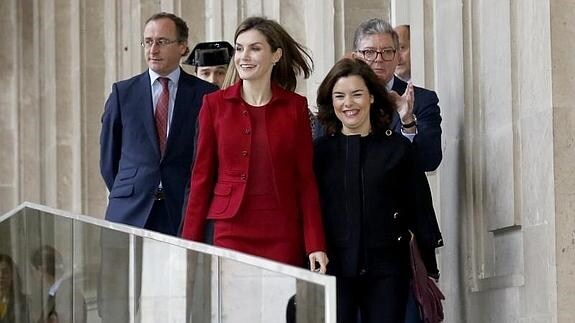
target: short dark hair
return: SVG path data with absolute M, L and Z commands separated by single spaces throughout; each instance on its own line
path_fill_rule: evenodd
M 41 271 L 52 276 L 56 276 L 56 274 L 61 274 L 63 271 L 63 262 L 62 257 L 58 251 L 53 247 L 49 245 L 44 245 L 37 249 L 36 249 L 32 256 L 31 261 L 32 264 L 36 269 Z
M 249 30 L 254 29 L 262 33 L 265 37 L 271 48 L 275 52 L 278 48 L 282 49 L 282 58 L 277 62 L 272 71 L 271 79 L 282 88 L 292 91 L 297 87 L 297 75 L 303 73 L 305 79 L 309 77 L 313 69 L 313 61 L 306 48 L 291 37 L 283 27 L 275 21 L 264 17 L 256 17 L 248 17 L 237 27 L 234 38 L 234 44 L 240 34 Z
M 177 40 L 181 42 L 188 40 L 189 30 L 187 25 L 185 21 L 181 18 L 171 13 L 161 12 L 153 15 L 146 20 L 145 25 L 146 25 L 151 21 L 153 21 L 165 18 L 173 21 L 176 27 L 177 36 Z
M 336 63 L 331 69 L 320 85 L 317 92 L 318 120 L 325 127 L 326 134 L 330 135 L 334 134 L 342 129 L 342 124 L 335 114 L 332 95 L 333 89 L 337 81 L 341 78 L 356 75 L 363 79 L 368 89 L 369 93 L 375 99 L 371 105 L 370 114 L 371 129 L 373 133 L 382 133 L 389 129 L 393 114 L 395 110 L 395 105 L 381 81 L 369 65 L 362 60 L 350 58 L 344 58 Z
M 363 22 L 359 25 L 355 31 L 354 36 L 353 45 L 355 50 L 359 50 L 359 44 L 364 37 L 369 35 L 382 34 L 387 34 L 391 35 L 395 48 L 395 49 L 399 49 L 399 39 L 398 35 L 391 25 L 386 21 L 382 19 L 378 18 L 373 18 Z

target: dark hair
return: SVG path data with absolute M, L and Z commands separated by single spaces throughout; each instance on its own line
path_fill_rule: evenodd
M 291 37 L 280 24 L 273 20 L 262 17 L 249 17 L 242 22 L 236 30 L 234 38 L 235 43 L 240 34 L 249 30 L 254 29 L 262 33 L 265 37 L 274 53 L 280 47 L 282 50 L 282 57 L 273 68 L 271 77 L 272 81 L 283 88 L 291 91 L 295 90 L 297 83 L 296 76 L 302 73 L 306 79 L 309 77 L 313 68 L 313 61 L 306 48 Z
M 355 50 L 359 50 L 359 44 L 364 37 L 369 35 L 382 34 L 387 34 L 391 35 L 395 48 L 395 49 L 399 49 L 399 39 L 398 35 L 391 25 L 383 19 L 377 18 L 373 18 L 363 22 L 359 25 L 355 31 L 354 36 L 353 45 Z
M 395 108 L 395 105 L 381 81 L 369 65 L 361 60 L 349 58 L 344 58 L 336 63 L 331 69 L 318 88 L 317 96 L 318 116 L 319 121 L 324 127 L 328 135 L 334 134 L 342 129 L 342 123 L 337 117 L 334 110 L 332 95 L 333 89 L 337 81 L 341 78 L 356 75 L 363 79 L 368 89 L 369 93 L 374 99 L 370 111 L 370 120 L 373 133 L 382 133 L 389 128 Z
M 11 285 L 9 293 L 11 300 L 19 301 L 19 298 L 22 297 L 22 282 L 16 265 L 10 256 L 4 254 L 0 254 L 0 263 L 6 263 L 10 269 L 11 273 Z
M 144 25 L 147 25 L 151 21 L 162 19 L 169 19 L 174 22 L 176 27 L 177 39 L 180 42 L 188 42 L 189 31 L 188 27 L 185 21 L 181 18 L 171 13 L 161 12 L 153 15 L 147 19 Z M 181 56 L 187 55 L 190 51 L 188 46 L 185 53 Z
M 188 39 L 189 30 L 187 25 L 185 21 L 181 18 L 171 13 L 161 12 L 153 15 L 146 20 L 145 25 L 146 25 L 151 21 L 153 21 L 165 18 L 169 19 L 173 21 L 176 27 L 177 37 L 178 41 L 187 41 Z
M 63 262 L 62 257 L 58 251 L 53 247 L 48 245 L 44 245 L 36 250 L 33 254 L 31 260 L 32 265 L 38 270 L 55 277 L 57 274 L 61 274 L 63 271 Z

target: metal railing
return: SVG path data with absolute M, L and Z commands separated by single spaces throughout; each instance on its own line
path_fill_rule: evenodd
M 62 322 L 289 322 L 293 319 L 299 323 L 336 323 L 336 305 L 335 278 L 253 256 L 196 242 L 186 241 L 178 238 L 30 203 L 25 203 L 0 217 L 0 253 L 11 258 L 15 264 L 8 283 L 3 283 L 13 288 L 18 305 L 13 310 L 19 322 L 37 322 L 40 317 L 55 317 Z M 0 255 L 0 270 L 3 261 Z

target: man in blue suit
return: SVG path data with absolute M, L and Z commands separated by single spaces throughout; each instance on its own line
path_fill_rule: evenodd
M 102 120 L 100 165 L 102 176 L 110 193 L 105 219 L 176 236 L 180 224 L 185 187 L 189 178 L 194 149 L 194 140 L 196 121 L 204 94 L 217 90 L 216 86 L 184 72 L 180 67 L 180 58 L 188 54 L 188 27 L 182 19 L 170 13 L 158 13 L 149 18 L 145 25 L 142 44 L 149 69 L 140 75 L 115 83 L 106 104 Z
M 394 131 L 401 134 L 413 143 L 417 164 L 423 171 L 434 171 L 442 161 L 441 136 L 441 119 L 437 96 L 435 92 L 406 83 L 394 74 L 400 58 L 398 53 L 400 46 L 398 35 L 391 25 L 382 19 L 374 18 L 361 23 L 355 32 L 353 57 L 363 60 L 369 64 L 396 100 L 405 100 L 412 95 L 414 104 L 407 104 L 394 115 L 391 126 Z M 431 264 L 427 271 L 429 276 L 435 279 L 439 278 L 435 255 L 435 248 L 442 246 L 443 242 L 431 200 L 431 192 L 426 177 L 416 189 L 418 201 L 418 211 L 427 215 L 426 222 L 422 224 L 418 242 L 425 241 L 430 242 L 420 246 L 421 252 L 426 264 Z M 424 322 L 419 316 L 419 312 L 411 293 L 406 312 L 406 323 Z
M 188 27 L 182 19 L 170 13 L 156 13 L 146 21 L 141 42 L 149 69 L 143 73 L 126 80 L 115 83 L 105 106 L 102 122 L 100 160 L 101 174 L 110 193 L 106 216 L 107 220 L 176 236 L 180 225 L 185 186 L 189 179 L 194 149 L 196 121 L 204 94 L 217 90 L 216 86 L 184 72 L 180 67 L 180 59 L 188 53 Z M 129 278 L 131 273 L 135 281 L 134 291 L 138 302 L 140 292 L 142 252 L 142 242 L 137 240 L 134 247 L 136 263 L 133 273 L 129 272 L 129 240 L 126 234 L 103 228 L 101 236 L 101 262 L 98 295 L 98 309 L 103 322 L 129 322 Z

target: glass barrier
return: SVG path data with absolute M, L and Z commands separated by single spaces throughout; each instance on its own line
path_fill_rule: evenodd
M 16 209 L 0 217 L 0 322 L 59 322 L 190 322 L 194 323 L 217 322 L 262 322 L 335 323 L 335 278 L 253 256 L 114 223 L 29 203 L 25 203 Z

